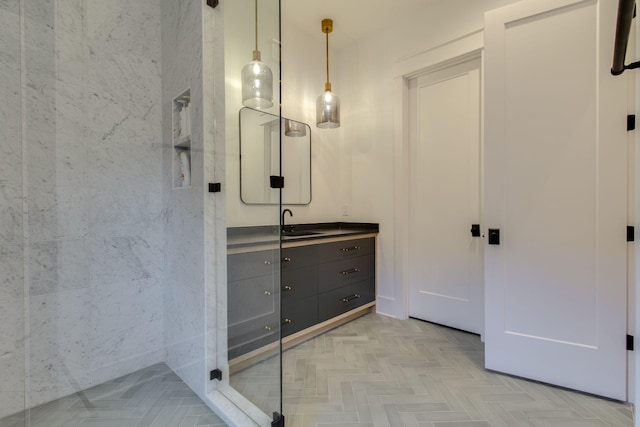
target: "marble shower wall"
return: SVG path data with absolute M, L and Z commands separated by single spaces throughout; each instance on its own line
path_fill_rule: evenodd
M 165 274 L 160 56 L 160 0 L 3 0 L 0 4 L 0 92 L 4 100 L 0 105 L 0 272 L 0 417 L 25 409 L 25 348 L 29 349 L 28 406 L 42 403 L 158 362 L 164 359 L 163 321 L 163 279 Z
M 164 156 L 164 191 L 167 208 L 165 225 L 167 238 L 166 257 L 166 279 L 164 299 L 165 315 L 164 341 L 166 349 L 165 360 L 168 366 L 182 378 L 201 398 L 205 398 L 206 365 L 205 361 L 205 242 L 208 231 L 205 226 L 205 198 L 214 196 L 205 192 L 204 185 L 203 84 L 203 12 L 204 2 L 200 0 L 162 0 L 162 101 Z M 177 151 L 173 146 L 172 112 L 174 99 L 188 89 L 191 94 L 191 187 L 174 188 L 172 165 Z
M 24 330 L 25 322 L 23 306 L 24 287 L 23 272 L 23 231 L 22 150 L 21 89 L 20 0 L 3 0 L 0 4 L 0 38 L 2 45 L 0 52 L 0 90 L 3 100 L 0 104 L 0 272 L 0 379 L 0 416 L 23 410 L 25 395 Z

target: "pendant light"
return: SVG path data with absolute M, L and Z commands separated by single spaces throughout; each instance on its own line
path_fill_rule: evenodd
M 242 79 L 242 101 L 245 106 L 257 109 L 269 108 L 273 106 L 273 75 L 271 70 L 265 63 L 261 62 L 261 54 L 258 48 L 258 0 L 255 0 L 255 49 L 253 52 L 253 60 L 244 66 L 241 73 Z
M 285 136 L 292 137 L 302 137 L 306 136 L 306 125 L 300 122 L 295 121 L 290 119 L 285 119 Z
M 328 34 L 333 31 L 333 21 L 330 19 L 322 19 L 322 31 L 326 36 L 326 71 L 327 79 L 325 85 L 325 92 L 317 98 L 317 109 L 316 111 L 317 127 L 322 128 L 336 128 L 340 126 L 340 105 L 338 96 L 331 91 L 331 84 L 329 80 L 329 49 Z

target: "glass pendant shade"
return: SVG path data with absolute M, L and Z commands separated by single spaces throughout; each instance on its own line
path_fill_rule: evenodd
M 306 126 L 302 123 L 289 119 L 285 119 L 285 136 L 292 137 L 302 137 L 306 136 Z
M 317 98 L 316 115 L 317 127 L 322 128 L 336 128 L 340 126 L 340 104 L 338 96 L 328 89 Z
M 260 51 L 253 51 L 253 60 L 244 66 L 241 73 L 242 83 L 242 101 L 245 106 L 257 109 L 269 108 L 273 106 L 273 75 L 271 70 L 267 65 L 260 61 Z
M 321 23 L 321 28 L 326 37 L 326 76 L 327 76 L 324 93 L 317 98 L 316 111 L 316 123 L 318 128 L 336 128 L 340 126 L 340 104 L 338 96 L 331 91 L 331 84 L 329 78 L 329 45 L 328 36 L 333 30 L 333 21 L 330 19 L 323 19 Z

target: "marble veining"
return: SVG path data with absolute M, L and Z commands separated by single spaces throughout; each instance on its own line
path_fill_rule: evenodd
M 80 0 L 49 0 L 23 2 L 24 26 L 20 28 L 20 1 L 6 0 L 0 6 L 0 35 L 6 48 L 0 54 L 0 90 L 6 102 L 0 108 L 0 135 L 5 142 L 0 151 L 0 326 L 3 339 L 0 345 L 0 417 L 25 408 L 25 356 L 29 364 L 27 406 L 43 403 L 164 360 L 164 322 L 163 279 L 165 272 L 162 161 L 159 0 L 91 2 Z M 25 63 L 23 86 L 21 61 Z M 19 40 L 23 29 L 24 50 Z M 25 278 L 28 292 L 23 300 Z M 25 355 L 25 343 L 31 352 Z M 23 212 L 24 195 L 27 209 Z
M 0 138 L 3 142 L 0 146 L 0 185 L 13 185 L 20 186 L 22 182 L 22 175 L 21 162 L 22 158 L 21 133 L 21 109 L 22 103 L 20 89 L 21 81 L 20 58 L 20 38 L 19 4 L 17 0 L 0 1 L 0 40 L 2 40 L 2 49 L 0 49 L 0 91 L 3 95 L 4 99 L 0 106 Z
M 23 222 L 22 213 L 22 188 L 5 185 L 0 186 L 0 241 L 17 242 L 22 240 L 22 226 Z
M 72 289 L 88 287 L 90 282 L 90 271 L 89 242 L 83 238 L 73 240 L 66 240 L 48 241 L 40 243 L 33 243 L 30 247 L 29 266 L 30 282 L 30 296 L 52 293 Z
M 15 408 L 16 400 L 12 399 L 5 401 L 1 395 L 2 393 L 9 394 L 13 392 L 19 395 L 24 393 L 25 387 L 24 377 L 25 371 L 24 359 L 25 355 L 24 350 L 24 332 L 23 327 L 24 319 L 23 300 L 20 296 L 14 298 L 0 299 L 0 336 L 3 338 L 0 341 L 0 373 L 2 376 L 2 381 L 0 381 L 0 414 L 5 413 L 10 408 Z
M 0 301 L 15 298 L 22 298 L 24 292 L 23 285 L 24 276 L 23 261 L 23 249 L 22 242 L 6 242 L 0 240 L 0 270 L 3 274 L 0 274 Z

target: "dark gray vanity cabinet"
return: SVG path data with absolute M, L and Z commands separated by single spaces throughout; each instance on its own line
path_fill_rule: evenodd
M 283 326 L 282 333 L 284 337 L 352 310 L 375 300 L 375 238 L 370 238 L 346 240 L 302 246 L 283 248 L 282 255 L 282 312 Z
M 375 300 L 375 238 L 369 238 L 335 242 L 319 245 L 319 279 L 318 286 L 319 298 L 318 302 L 319 310 L 319 322 L 322 322 L 366 304 Z
M 277 341 L 280 337 L 279 325 L 280 321 L 279 304 L 279 271 L 280 267 L 279 252 L 277 248 L 272 250 L 265 250 L 228 255 L 228 286 L 227 290 L 228 312 L 228 354 L 229 360 Z
M 368 237 L 326 242 L 320 239 L 314 241 L 285 243 L 280 255 L 277 249 L 251 251 L 228 255 L 228 330 L 229 360 L 277 341 L 281 336 L 285 337 L 322 323 L 375 300 L 375 237 Z

